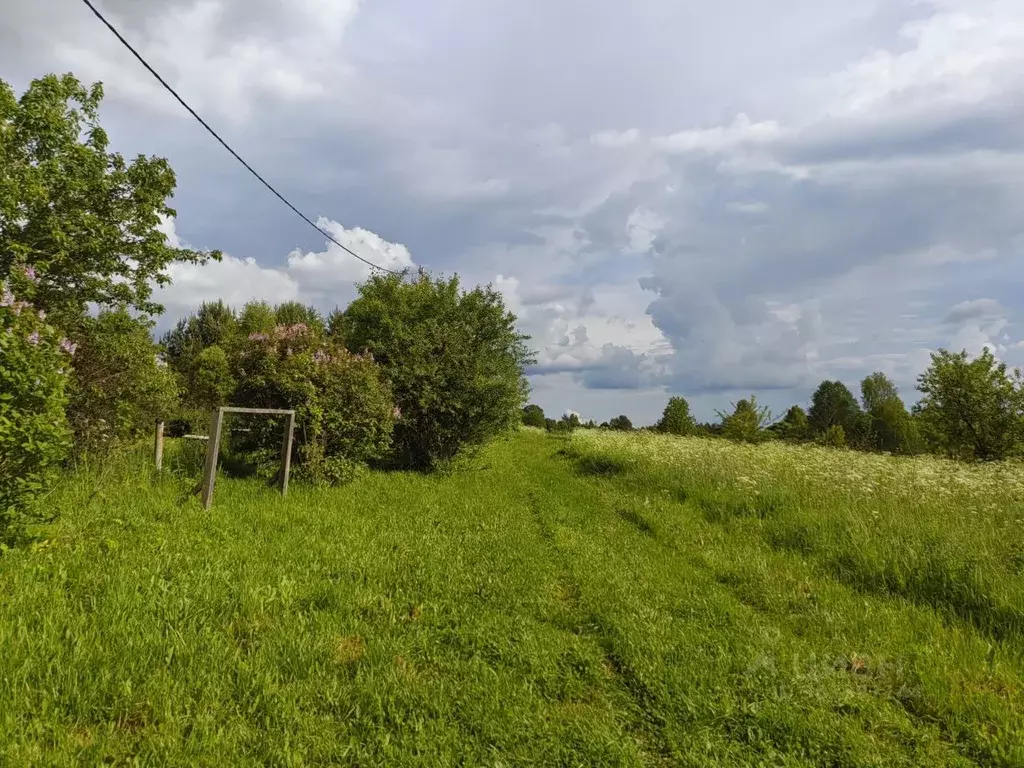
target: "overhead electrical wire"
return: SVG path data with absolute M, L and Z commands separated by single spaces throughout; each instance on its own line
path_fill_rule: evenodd
M 115 36 L 168 92 L 238 161 L 275 196 L 310 226 L 352 256 L 374 269 L 400 276 L 402 272 L 386 268 L 370 261 L 356 253 L 319 226 L 302 212 L 265 179 L 222 138 L 163 78 L 103 15 L 90 0 L 81 0 L 91 11 Z

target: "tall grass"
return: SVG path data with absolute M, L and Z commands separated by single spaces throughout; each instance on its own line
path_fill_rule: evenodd
M 1024 463 L 964 464 L 932 457 L 906 458 L 777 443 L 750 445 L 703 439 L 640 434 L 625 436 L 602 432 L 580 432 L 571 442 L 583 462 L 628 468 L 638 483 L 658 487 L 699 505 L 707 521 L 755 531 L 772 546 L 793 551 L 813 559 L 840 580 L 862 590 L 897 595 L 954 613 L 999 638 L 1024 636 Z
M 792 484 L 768 488 L 771 465 L 758 453 L 719 444 L 580 435 L 567 444 L 533 432 L 488 448 L 476 469 L 444 477 L 370 472 L 345 488 L 319 492 L 296 483 L 286 500 L 259 480 L 219 480 L 214 508 L 207 514 L 187 492 L 191 469 L 154 478 L 146 454 L 74 475 L 51 497 L 63 515 L 33 546 L 0 556 L 0 765 L 361 765 L 1016 766 L 1024 763 L 1024 667 L 1019 636 L 954 604 L 839 578 L 813 520 L 839 531 L 874 509 L 843 509 L 835 482 L 814 490 L 814 472 L 779 459 Z M 822 502 L 804 509 L 810 545 L 788 544 L 770 531 L 801 488 Z M 860 542 L 882 563 L 900 553 L 877 539 L 905 530 L 894 521 L 866 523 Z M 955 523 L 978 546 L 1009 547 L 1005 539 Z M 1014 605 L 1010 591 L 985 581 L 985 594 L 1008 610 Z M 755 483 L 742 492 L 730 485 L 730 467 Z M 811 466 L 841 461 L 809 452 Z M 991 581 L 1009 569 L 981 571 Z

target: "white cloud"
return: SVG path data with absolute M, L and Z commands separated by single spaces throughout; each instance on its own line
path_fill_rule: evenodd
M 750 145 L 764 144 L 780 138 L 783 134 L 782 129 L 776 121 L 753 122 L 746 113 L 739 113 L 731 124 L 704 129 L 689 129 L 666 136 L 652 138 L 652 145 L 670 154 L 681 154 L 694 152 L 719 153 Z
M 629 146 L 637 142 L 640 137 L 640 132 L 635 128 L 622 131 L 611 130 L 598 132 L 591 135 L 590 139 L 591 143 L 601 147 L 614 148 Z
M 174 263 L 168 271 L 173 283 L 156 291 L 156 299 L 168 308 L 163 322 L 171 321 L 193 310 L 205 301 L 220 299 L 237 308 L 250 300 L 265 300 L 276 303 L 298 299 L 326 311 L 347 305 L 356 295 L 356 284 L 366 279 L 374 270 L 332 242 L 326 241 L 324 250 L 319 252 L 292 251 L 283 267 L 263 267 L 252 258 L 242 259 L 225 254 L 221 261 L 209 261 L 203 264 Z M 347 229 L 337 222 L 321 217 L 316 223 L 336 239 L 367 260 L 384 268 L 399 271 L 416 267 L 405 245 L 388 242 L 372 232 L 359 228 Z M 166 220 L 159 225 L 172 245 L 183 246 L 173 220 Z
M 641 206 L 633 210 L 626 223 L 626 231 L 630 249 L 635 253 L 646 253 L 650 251 L 657 235 L 667 223 L 665 219 L 649 209 Z

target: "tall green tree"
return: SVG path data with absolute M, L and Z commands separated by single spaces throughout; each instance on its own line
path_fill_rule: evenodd
M 373 276 L 359 287 L 359 295 L 345 311 L 345 344 L 354 353 L 368 351 L 383 368 L 401 415 L 395 426 L 394 441 L 398 461 L 409 466 L 427 470 L 440 467 L 518 425 L 528 392 L 524 369 L 532 360 L 525 338 L 516 328 L 516 317 L 506 310 L 501 294 L 489 286 L 463 291 L 457 278 L 435 280 L 423 273 L 409 282 L 399 275 Z
M 168 418 L 176 411 L 177 393 L 174 378 L 158 357 L 158 349 L 151 336 L 151 321 L 133 316 L 125 309 L 101 311 L 97 317 L 88 317 L 83 322 L 81 340 L 73 360 L 68 417 L 75 436 L 76 449 L 89 451 L 100 450 L 127 443 L 151 432 L 154 420 Z
M 275 308 L 275 316 L 276 324 L 288 326 L 304 324 L 319 334 L 327 333 L 327 324 L 316 308 L 310 305 L 304 305 L 300 302 L 291 301 L 282 303 Z
M 257 333 L 268 334 L 272 331 L 276 324 L 276 316 L 274 308 L 267 301 L 251 301 L 246 303 L 238 314 L 237 323 L 237 329 L 240 337 L 246 338 L 251 334 Z
M 771 428 L 783 439 L 796 441 L 809 439 L 810 431 L 807 414 L 800 405 L 794 405 L 788 409 L 783 419 Z
M 864 416 L 859 404 L 851 391 L 841 381 L 823 381 L 812 396 L 812 403 L 807 415 L 811 432 L 816 436 L 821 435 L 834 425 L 842 427 L 847 441 L 856 443 L 865 430 Z
M 919 376 L 917 388 L 923 395 L 916 408 L 926 432 L 936 443 L 937 448 L 955 456 L 989 460 L 1003 459 L 1019 451 L 1024 440 L 1024 380 L 1019 370 L 1008 370 L 1007 365 L 997 361 L 988 348 L 971 361 L 966 351 L 955 354 L 943 349 L 932 355 L 930 367 Z
M 695 434 L 696 430 L 696 422 L 691 413 L 689 403 L 684 397 L 676 396 L 670 398 L 656 427 L 660 432 L 682 436 Z
M 60 328 L 71 329 L 84 317 L 89 303 L 104 307 L 126 306 L 149 314 L 162 310 L 152 299 L 153 286 L 170 282 L 166 267 L 174 261 L 200 262 L 220 255 L 173 247 L 157 228 L 163 218 L 176 215 L 167 203 L 175 188 L 175 176 L 166 159 L 140 156 L 129 162 L 109 148 L 108 136 L 99 123 L 98 113 L 103 94 L 100 83 L 86 87 L 72 75 L 51 75 L 35 80 L 19 98 L 8 83 L 0 81 L 0 281 L 6 280 L 16 266 L 29 267 L 38 282 L 34 300 Z
M 897 453 L 916 453 L 918 446 L 917 429 L 899 394 L 897 386 L 884 373 L 876 372 L 866 377 L 861 383 L 862 401 L 868 424 L 868 428 L 865 440 L 866 446 L 876 450 Z

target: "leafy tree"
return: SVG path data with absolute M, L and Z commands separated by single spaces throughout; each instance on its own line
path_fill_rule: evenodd
M 0 80 L 0 281 L 8 279 L 16 265 L 30 266 L 39 280 L 33 301 L 61 328 L 72 329 L 84 315 L 89 303 L 105 307 L 126 305 L 146 313 L 160 312 L 160 306 L 152 301 L 153 286 L 169 283 L 166 267 L 173 261 L 199 262 L 218 255 L 172 247 L 157 227 L 163 218 L 176 213 L 166 204 L 175 189 L 175 175 L 165 159 L 140 156 L 127 163 L 119 153 L 108 152 L 108 135 L 99 125 L 98 112 L 103 93 L 99 83 L 87 88 L 70 74 L 58 77 L 53 74 L 33 81 L 19 99 L 9 84 Z
M 328 336 L 338 343 L 343 344 L 345 336 L 345 315 L 343 310 L 335 308 L 328 316 L 326 324 L 327 332 Z
M 1006 364 L 997 361 L 990 350 L 986 349 L 972 361 L 965 350 L 956 355 L 944 349 L 932 354 L 930 367 L 919 376 L 917 389 L 924 394 L 917 408 L 926 431 L 937 443 L 938 448 L 955 456 L 989 460 L 1003 459 L 1018 451 L 1024 438 L 1024 381 L 1019 370 L 1008 371 Z
M 296 301 L 281 303 L 275 309 L 275 321 L 277 325 L 289 326 L 296 325 L 305 325 L 319 333 L 325 333 L 327 329 L 326 323 L 318 311 L 312 306 L 304 305 Z
M 236 334 L 238 322 L 232 309 L 221 300 L 213 302 L 203 302 L 194 315 L 181 319 L 171 331 L 164 335 L 161 341 L 164 347 L 168 361 L 175 370 L 184 373 L 190 369 L 199 353 L 208 347 L 215 346 L 228 347 Z
M 524 337 L 516 330 L 516 317 L 506 310 L 502 296 L 490 286 L 463 292 L 457 278 L 435 280 L 423 274 L 408 283 L 400 275 L 374 276 L 360 286 L 359 295 L 345 311 L 346 344 L 352 352 L 369 351 L 383 368 L 402 414 L 395 429 L 396 458 L 405 465 L 428 470 L 442 466 L 518 425 L 528 390 L 523 368 L 532 360 Z
M 804 440 L 809 437 L 810 431 L 807 415 L 803 408 L 798 405 L 794 405 L 788 410 L 783 419 L 771 428 L 783 439 L 790 440 Z
M 657 425 L 657 430 L 668 434 L 681 435 L 693 435 L 696 431 L 696 423 L 690 411 L 690 407 L 686 399 L 679 396 L 671 397 L 665 408 L 661 419 Z
M 764 428 L 771 419 L 771 414 L 767 407 L 758 406 L 755 395 L 751 395 L 750 399 L 742 399 L 733 405 L 733 411 L 729 414 L 718 412 L 722 425 L 722 436 L 735 441 L 756 443 L 764 441 L 769 437 Z
M 151 432 L 155 420 L 167 418 L 175 412 L 177 405 L 177 392 L 173 376 L 158 360 L 158 350 L 150 334 L 151 322 L 131 315 L 126 309 L 102 311 L 98 316 L 84 321 L 79 349 L 74 357 L 68 414 L 78 450 L 95 451 L 125 443 Z
M 529 404 L 522 409 L 522 423 L 527 426 L 535 427 L 543 429 L 546 425 L 546 420 L 543 409 L 539 406 L 534 404 Z
M 15 275 L 13 280 L 0 284 L 0 544 L 16 537 L 24 523 L 31 521 L 33 501 L 45 491 L 67 453 L 70 443 L 70 434 L 65 415 L 68 356 L 74 353 L 74 345 L 62 339 L 57 331 L 45 322 L 45 314 L 38 311 L 28 300 L 31 296 L 31 280 L 20 282 Z
M 608 422 L 608 428 L 612 430 L 621 431 L 633 431 L 633 425 L 630 419 L 625 415 L 620 415 L 613 418 Z
M 246 303 L 237 318 L 237 328 L 239 337 L 247 337 L 255 333 L 269 334 L 277 324 L 275 310 L 267 301 L 251 301 Z
M 812 433 L 816 436 L 837 425 L 842 427 L 847 440 L 853 437 L 859 438 L 864 430 L 864 417 L 859 404 L 846 385 L 838 381 L 824 381 L 813 394 L 811 407 L 808 413 L 808 422 Z
M 196 357 L 191 371 L 190 388 L 190 404 L 208 410 L 226 404 L 231 400 L 235 387 L 235 381 L 231 371 L 231 362 L 225 350 L 220 345 L 212 345 L 202 350 Z
M 866 377 L 861 383 L 862 401 L 869 424 L 866 437 L 866 445 L 872 449 L 894 453 L 915 453 L 918 449 L 919 440 L 916 427 L 899 394 L 896 386 L 884 373 L 876 372 Z

